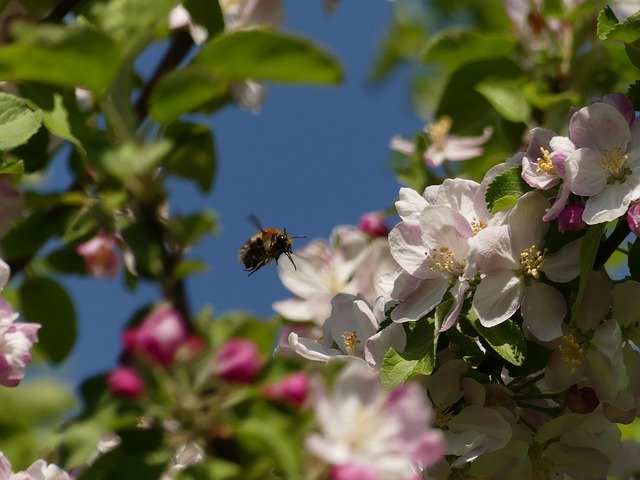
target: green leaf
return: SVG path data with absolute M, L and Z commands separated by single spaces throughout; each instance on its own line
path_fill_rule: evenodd
M 516 323 L 511 320 L 507 320 L 490 328 L 484 327 L 480 322 L 476 314 L 472 309 L 468 317 L 470 323 L 480 336 L 485 339 L 495 352 L 499 354 L 504 359 L 513 365 L 520 366 L 524 364 L 526 357 L 526 342 L 522 330 Z
M 78 138 L 85 127 L 85 120 L 79 110 L 74 91 L 70 90 L 63 92 L 57 92 L 41 85 L 29 84 L 21 87 L 20 92 L 32 106 L 41 110 L 43 114 L 43 123 L 50 132 L 60 138 L 70 141 L 80 148 L 84 152 L 81 142 Z
M 372 80 L 375 82 L 381 82 L 390 74 L 395 67 L 400 65 L 406 60 L 414 60 L 424 44 L 426 33 L 422 25 L 416 22 L 407 21 L 405 22 L 392 24 L 385 36 L 379 49 L 378 57 L 376 60 L 371 73 Z
M 504 118 L 512 122 L 525 122 L 530 118 L 531 112 L 531 107 L 527 101 L 523 92 L 522 82 L 517 80 L 509 80 L 492 77 L 484 80 L 476 86 L 476 90 L 483 95 L 500 115 Z
M 223 98 L 228 92 L 228 84 L 225 79 L 203 68 L 196 66 L 189 66 L 183 69 L 171 71 L 160 79 L 153 89 L 149 100 L 151 115 L 159 122 L 166 125 L 178 119 L 181 115 L 198 110 L 212 100 Z
M 165 163 L 167 170 L 184 178 L 194 181 L 202 192 L 209 192 L 213 184 L 217 165 L 214 136 L 212 132 L 207 126 L 193 123 L 178 123 L 170 126 L 166 132 L 167 137 L 173 140 L 174 148 Z
M 620 40 L 627 43 L 631 43 L 640 38 L 640 13 L 636 13 L 623 21 L 619 22 L 612 10 L 608 5 L 600 13 L 598 17 L 597 34 L 601 40 L 613 39 Z
M 51 135 L 48 130 L 42 125 L 39 130 L 29 139 L 27 143 L 17 147 L 11 151 L 11 155 L 20 159 L 24 165 L 25 172 L 35 172 L 46 167 L 51 159 L 48 150 Z
M 72 349 L 76 338 L 76 316 L 74 307 L 71 299 L 64 288 L 51 278 L 27 276 L 20 289 L 20 305 L 22 313 L 28 321 L 39 323 L 43 326 L 39 332 L 38 349 L 42 350 L 53 363 L 59 364 L 68 356 Z
M 210 39 L 224 30 L 225 24 L 222 11 L 218 2 L 207 0 L 186 0 L 182 3 L 188 11 L 194 23 L 202 26 L 207 29 Z
M 339 83 L 342 77 L 342 68 L 333 56 L 310 41 L 304 38 L 273 31 L 254 29 L 232 31 L 222 34 L 204 46 L 193 63 L 233 80 L 246 80 L 269 81 L 285 83 L 294 83 L 332 85 Z
M 636 238 L 629 250 L 628 261 L 628 266 L 630 273 L 630 275 L 633 280 L 640 281 L 640 239 Z
M 100 160 L 101 165 L 106 172 L 124 182 L 130 177 L 147 174 L 154 169 L 171 149 L 172 145 L 170 141 L 165 139 L 142 145 L 132 142 L 123 144 L 118 149 L 107 151 Z
M 193 245 L 201 237 L 205 235 L 209 235 L 214 233 L 217 225 L 217 219 L 215 213 L 211 211 L 204 210 L 185 217 L 172 217 L 168 225 L 168 228 L 174 239 L 180 244 L 185 247 Z
M 516 204 L 518 199 L 531 189 L 522 178 L 520 174 L 520 167 L 514 167 L 497 176 L 488 186 L 485 198 L 489 210 L 494 214 L 498 212 L 512 207 Z
M 598 249 L 606 229 L 606 223 L 603 223 L 589 226 L 585 234 L 582 239 L 579 256 L 580 267 L 579 288 L 571 310 L 572 318 L 577 314 L 581 302 L 587 287 Z
M 135 223 L 123 229 L 121 233 L 123 238 L 134 255 L 136 270 L 142 277 L 154 278 L 161 274 L 164 270 L 163 257 L 163 250 L 154 237 L 145 227 L 145 225 L 140 223 Z
M 87 270 L 84 260 L 75 251 L 77 245 L 67 245 L 50 253 L 45 259 L 45 262 L 48 267 L 62 273 L 73 274 L 85 274 Z
M 381 367 L 381 383 L 387 389 L 391 389 L 401 384 L 414 375 L 431 375 L 435 366 L 435 350 L 436 344 L 435 325 L 433 320 L 425 318 L 417 322 L 414 327 L 407 335 L 407 343 L 403 352 L 398 352 L 391 347 L 383 359 Z
M 33 81 L 70 87 L 83 86 L 98 93 L 110 83 L 116 72 L 120 58 L 119 48 L 110 37 L 86 25 L 75 24 L 63 26 L 53 25 L 30 25 L 21 22 L 14 30 L 18 42 L 3 46 L 0 50 L 0 78 L 7 81 Z
M 213 458 L 206 461 L 204 463 L 195 465 L 180 473 L 177 478 L 179 480 L 208 480 L 212 479 L 221 480 L 235 480 L 242 476 L 242 470 L 239 465 L 222 459 Z
M 0 92 L 0 150 L 9 150 L 26 143 L 40 128 L 42 121 L 42 111 L 31 109 L 23 99 L 14 96 L 6 93 Z
M 107 2 L 91 2 L 88 9 L 84 12 L 88 19 L 120 44 L 125 51 L 125 55 L 132 55 L 144 47 L 151 40 L 155 37 L 160 37 L 165 35 L 169 28 L 167 20 L 169 12 L 176 2 L 172 0 L 111 0 Z
M 630 43 L 625 43 L 625 50 L 631 62 L 636 68 L 640 68 L 640 39 Z
M 0 174 L 19 175 L 23 174 L 25 170 L 23 160 L 7 159 L 3 159 L 0 163 Z
M 492 35 L 466 29 L 449 29 L 432 36 L 426 44 L 422 53 L 422 63 L 436 62 L 444 64 L 450 69 L 454 69 L 466 63 L 509 56 L 514 51 L 517 44 L 512 37 Z

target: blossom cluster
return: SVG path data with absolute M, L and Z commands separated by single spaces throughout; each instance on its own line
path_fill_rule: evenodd
M 273 305 L 277 312 L 291 320 L 310 322 L 306 328 L 293 326 L 288 336 L 289 348 L 306 359 L 324 362 L 344 360 L 351 364 L 338 380 L 332 401 L 320 390 L 316 402 L 317 419 L 324 433 L 310 437 L 307 448 L 332 466 L 335 478 L 599 478 L 640 472 L 640 463 L 630 462 L 625 453 L 636 445 L 622 442 L 617 423 L 630 423 L 639 415 L 640 385 L 637 376 L 640 361 L 637 299 L 640 294 L 640 283 L 632 278 L 613 280 L 596 257 L 603 254 L 584 239 L 588 231 L 605 232 L 604 223 L 617 220 L 621 231 L 640 233 L 640 123 L 627 96 L 612 93 L 588 106 L 572 111 L 566 136 L 541 128 L 531 129 L 525 149 L 488 171 L 481 182 L 451 178 L 422 192 L 402 187 L 395 207 L 400 219 L 385 239 L 354 228 L 340 227 L 333 233 L 346 241 L 312 242 L 301 250 L 297 270 L 280 264 L 281 280 L 297 297 Z M 387 405 L 384 392 L 364 389 L 364 377 L 394 388 L 409 388 L 422 404 L 411 409 L 426 414 L 410 428 L 396 426 L 428 440 L 413 439 L 410 445 L 426 445 L 432 454 L 418 458 L 408 445 L 399 450 L 388 425 L 377 425 L 369 408 L 390 409 L 384 418 L 405 414 Z M 366 417 L 366 432 L 361 432 L 351 419 Z M 406 466 L 393 474 L 389 464 Z M 424 159 L 434 166 L 433 152 Z M 400 149 L 397 138 L 391 146 Z

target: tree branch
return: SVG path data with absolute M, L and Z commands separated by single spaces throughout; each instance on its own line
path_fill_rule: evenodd
M 607 239 L 602 242 L 599 247 L 595 259 L 593 269 L 597 270 L 601 269 L 616 249 L 630 233 L 630 229 L 625 216 L 622 216 L 619 220 L 614 230 Z

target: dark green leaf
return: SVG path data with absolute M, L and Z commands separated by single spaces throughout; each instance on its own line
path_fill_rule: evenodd
M 153 89 L 149 100 L 151 115 L 162 124 L 168 124 L 176 120 L 183 114 L 195 111 L 214 99 L 224 97 L 228 91 L 228 84 L 225 79 L 203 68 L 195 66 L 190 66 L 183 69 L 173 71 L 162 77 Z
M 571 309 L 572 319 L 577 313 L 581 302 L 587 287 L 598 249 L 606 229 L 606 223 L 602 223 L 589 226 L 585 234 L 582 239 L 579 256 L 580 268 L 580 284 L 579 289 Z
M 214 458 L 204 462 L 204 463 L 195 465 L 180 473 L 177 478 L 179 480 L 208 480 L 212 479 L 219 480 L 235 480 L 243 475 L 240 465 L 221 459 Z
M 220 7 L 219 2 L 207 0 L 185 0 L 183 3 L 185 7 L 189 12 L 191 18 L 194 23 L 202 26 L 207 29 L 210 39 L 224 30 L 225 24 L 222 11 Z
M 637 40 L 631 43 L 625 43 L 625 48 L 627 55 L 632 63 L 636 68 L 640 68 L 640 40 Z
M 144 277 L 154 278 L 163 272 L 164 267 L 163 260 L 163 250 L 154 237 L 145 227 L 143 224 L 137 223 L 129 226 L 122 230 L 122 236 L 126 243 L 133 253 L 137 272 Z
M 64 273 L 82 274 L 86 273 L 86 266 L 84 261 L 75 251 L 77 245 L 67 245 L 54 251 L 47 256 L 45 260 L 46 264 L 51 268 L 59 272 Z
M 627 95 L 630 99 L 634 106 L 635 110 L 640 110 L 640 80 L 636 80 L 633 84 L 630 85 L 627 91 Z
M 20 289 L 20 303 L 22 312 L 28 321 L 42 324 L 39 336 L 38 348 L 45 352 L 48 358 L 54 363 L 60 363 L 68 356 L 72 349 L 76 338 L 76 316 L 72 301 L 64 288 L 51 278 L 27 276 Z
M 26 102 L 22 99 L 6 93 L 0 92 L 0 150 L 9 150 L 26 143 L 40 128 L 42 121 L 42 112 L 38 110 L 34 110 L 28 106 Z
M 35 172 L 46 167 L 50 159 L 48 148 L 50 140 L 50 135 L 47 129 L 42 125 L 39 130 L 31 137 L 27 143 L 12 150 L 11 154 L 23 161 L 25 172 Z
M 88 26 L 77 24 L 64 26 L 50 25 L 28 25 L 23 22 L 14 28 L 18 42 L 4 46 L 0 51 L 0 78 L 7 81 L 33 81 L 70 87 L 83 86 L 98 93 L 108 85 L 115 74 L 120 60 L 119 48 L 110 37 Z
M 233 80 L 246 80 L 271 81 L 275 82 L 332 85 L 339 83 L 342 77 L 342 68 L 333 56 L 310 41 L 304 38 L 273 31 L 254 29 L 226 32 L 205 45 L 196 58 L 194 63 Z
M 517 366 L 523 365 L 526 359 L 526 342 L 522 330 L 516 323 L 511 320 L 507 320 L 490 328 L 484 327 L 480 322 L 476 314 L 472 310 L 468 317 L 471 324 L 480 336 L 485 339 L 495 352 L 510 363 Z
M 629 250 L 628 261 L 628 266 L 632 280 L 640 281 L 640 239 L 636 238 Z
M 471 30 L 449 29 L 432 36 L 425 46 L 422 55 L 423 63 L 435 62 L 444 64 L 450 69 L 456 68 L 466 63 L 509 56 L 513 52 L 517 44 L 512 37 L 491 35 Z
M 527 101 L 523 92 L 522 82 L 518 80 L 508 80 L 500 78 L 492 77 L 484 80 L 476 85 L 476 90 L 482 94 L 502 117 L 512 122 L 525 122 L 530 119 L 531 111 L 531 107 Z
M 519 198 L 531 189 L 522 178 L 520 172 L 520 167 L 514 167 L 497 176 L 489 185 L 485 196 L 485 200 L 490 211 L 494 213 L 513 207 Z
M 134 143 L 127 143 L 123 144 L 114 150 L 107 151 L 100 160 L 102 168 L 108 173 L 119 180 L 124 182 L 132 176 L 142 175 L 150 173 L 160 163 L 163 158 L 171 149 L 172 145 L 170 141 L 164 139 L 142 145 Z
M 217 163 L 214 137 L 212 131 L 204 125 L 188 123 L 180 123 L 169 126 L 165 135 L 174 141 L 174 148 L 165 163 L 168 171 L 195 182 L 203 192 L 209 192 L 213 184 Z

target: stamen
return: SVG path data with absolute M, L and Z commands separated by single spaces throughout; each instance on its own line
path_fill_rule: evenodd
M 356 330 L 342 333 L 342 337 L 345 346 L 345 350 L 351 355 L 357 356 L 358 354 L 360 341 L 358 338 Z
M 562 337 L 563 342 L 559 345 L 558 349 L 563 360 L 571 364 L 571 372 L 574 374 L 577 368 L 582 362 L 581 358 L 584 353 L 584 350 L 572 335 L 568 334 Z
M 543 156 L 536 159 L 537 163 L 536 172 L 539 173 L 545 173 L 551 175 L 555 175 L 556 171 L 551 158 L 550 152 L 543 147 L 540 147 L 540 151 Z
M 436 144 L 440 144 L 444 142 L 444 141 L 448 135 L 453 122 L 452 118 L 448 116 L 442 116 L 436 121 L 432 123 L 426 127 L 427 132 L 432 142 Z
M 532 471 L 532 480 L 546 480 L 550 478 L 557 478 L 552 475 L 556 469 L 552 461 L 545 456 L 543 445 L 533 444 L 529 449 L 528 455 L 531 463 Z
M 484 221 L 480 220 L 478 220 L 474 218 L 470 223 L 472 230 L 474 236 L 487 226 L 487 225 Z
M 450 407 L 443 408 L 437 407 L 435 411 L 434 425 L 439 428 L 446 430 L 448 429 L 448 425 L 449 421 L 453 419 L 455 415 L 452 408 Z
M 545 256 L 547 249 L 542 250 L 544 251 L 537 250 L 536 246 L 532 245 L 523 251 L 520 255 L 520 262 L 522 270 L 525 276 L 535 278 L 533 279 L 538 279 L 542 268 L 545 262 Z
M 443 246 L 438 249 L 431 252 L 424 252 L 431 259 L 430 271 L 437 271 L 445 272 L 453 276 L 458 277 L 463 274 L 465 265 L 457 260 L 453 252 L 447 247 Z
M 613 149 L 604 151 L 600 157 L 599 162 L 604 171 L 608 174 L 610 181 L 615 182 L 623 180 L 631 171 L 626 165 L 626 161 L 628 160 L 628 155 L 624 154 L 620 146 Z

